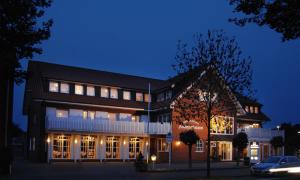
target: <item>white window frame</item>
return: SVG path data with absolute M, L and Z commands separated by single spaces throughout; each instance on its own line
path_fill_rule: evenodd
M 77 95 L 84 95 L 84 86 L 81 84 L 75 84 L 75 92 L 73 92 Z M 82 91 L 81 93 L 77 92 L 76 86 L 77 87 L 79 87 L 77 88 L 81 87 Z
M 109 91 L 107 87 L 101 87 L 100 90 L 100 96 L 104 98 L 108 98 L 109 96 Z M 105 93 L 107 94 L 104 94 Z
M 139 92 L 136 92 L 136 101 L 143 102 L 143 93 Z M 141 97 L 140 101 L 139 99 L 138 101 L 138 97 Z
M 59 92 L 59 83 L 55 81 L 50 81 L 49 84 L 49 92 Z M 54 89 L 55 88 L 57 89 Z
M 89 96 L 95 96 L 95 87 L 93 86 L 87 86 L 86 91 L 86 95 Z
M 158 147 L 157 145 L 158 152 L 169 152 L 168 142 L 167 144 L 166 139 L 167 138 L 158 138 L 158 145 L 157 143 Z
M 129 91 L 123 91 L 123 100 L 131 100 L 131 92 Z M 125 96 L 128 95 L 128 98 Z M 125 97 L 126 97 L 126 98 L 125 99 Z
M 216 117 L 218 121 L 219 118 L 223 118 L 223 120 L 225 119 L 229 119 L 231 121 L 232 125 L 231 133 L 227 133 L 225 128 L 225 132 L 223 133 L 216 132 L 212 132 L 212 125 L 211 128 L 211 134 L 218 135 L 233 135 L 234 133 L 234 119 L 233 117 L 223 116 L 216 116 L 212 119 L 213 121 Z M 216 130 L 219 131 L 218 129 Z M 217 127 L 219 128 L 221 127 Z
M 110 88 L 110 98 L 112 98 L 112 99 L 118 99 L 118 89 L 117 88 Z M 115 93 L 115 94 L 114 93 Z M 113 95 L 114 94 L 114 95 Z
M 62 93 L 69 94 L 70 90 L 70 85 L 67 83 L 62 83 L 64 82 L 60 83 L 60 93 Z M 66 90 L 62 90 L 64 89 L 63 86 L 65 86 Z
M 204 144 L 202 139 L 199 139 L 196 143 L 196 147 L 195 152 L 204 152 Z

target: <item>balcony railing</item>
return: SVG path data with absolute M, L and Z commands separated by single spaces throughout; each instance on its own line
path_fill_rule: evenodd
M 54 117 L 46 117 L 46 130 L 65 131 L 90 132 L 114 133 L 135 134 L 166 134 L 170 132 L 171 128 L 169 123 L 150 122 L 148 127 L 148 122 L 140 122 L 118 121 L 113 121 L 97 119 L 92 120 L 90 119 L 83 119 L 79 117 L 58 118 Z
M 284 137 L 284 131 L 278 130 L 274 130 L 262 128 L 247 128 L 243 129 L 237 129 L 238 134 L 239 132 L 243 131 L 248 135 L 248 139 L 266 140 L 268 141 L 272 139 L 272 138 L 276 136 L 280 136 Z

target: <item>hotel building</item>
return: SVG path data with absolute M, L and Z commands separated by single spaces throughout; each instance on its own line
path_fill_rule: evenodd
M 193 148 L 193 161 L 206 161 L 206 149 L 207 129 L 205 125 L 191 120 L 185 125 L 179 125 L 172 121 L 174 114 L 171 104 L 178 93 L 182 90 L 175 78 L 162 80 L 88 69 L 33 61 L 29 61 L 28 68 L 28 77 L 26 83 L 23 108 L 23 112 L 28 118 L 28 158 L 33 161 L 41 161 L 45 162 L 56 161 L 128 161 L 136 159 L 137 154 L 142 153 L 147 160 L 150 155 L 156 154 L 158 162 L 167 162 L 170 157 L 172 162 L 178 162 L 187 161 L 187 147 L 179 139 L 179 132 L 192 127 L 201 138 Z M 243 131 L 247 133 L 250 143 L 244 154 L 250 157 L 255 162 L 275 153 L 269 142 L 275 136 L 284 136 L 282 131 L 263 129 L 262 124 L 270 119 L 262 111 L 262 105 L 257 102 L 242 98 L 236 97 L 234 101 L 237 113 L 226 116 L 218 116 L 211 121 L 211 129 L 212 138 L 211 147 L 211 157 L 223 161 L 230 161 L 234 159 L 234 149 L 232 145 L 232 138 L 238 132 Z M 167 134 L 172 134 L 173 139 L 169 144 L 166 139 Z

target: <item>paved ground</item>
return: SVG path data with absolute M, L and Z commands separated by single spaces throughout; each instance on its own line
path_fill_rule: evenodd
M 192 171 L 182 171 L 182 167 L 186 166 L 185 164 L 177 165 L 176 168 L 180 170 L 176 171 L 166 172 L 147 172 L 143 173 L 135 172 L 135 170 L 132 163 L 116 163 L 111 162 L 107 163 L 98 163 L 94 162 L 92 163 L 88 162 L 82 163 L 57 163 L 49 164 L 35 163 L 31 163 L 24 161 L 20 161 L 15 163 L 12 176 L 0 177 L 6 180 L 68 180 L 70 179 L 75 180 L 83 180 L 116 179 L 120 179 L 124 180 L 131 179 L 141 179 L 146 180 L 151 179 L 203 179 L 206 174 L 206 170 L 199 168 L 205 165 L 199 164 L 194 164 L 195 169 Z M 213 164 L 212 167 L 213 168 L 212 172 L 213 179 L 255 179 L 254 177 L 250 176 L 248 168 L 238 168 L 231 166 L 233 168 L 230 168 L 230 163 L 228 164 Z M 267 179 L 283 179 L 281 178 L 259 178 L 260 180 Z M 163 168 L 168 165 L 159 165 L 155 168 Z M 292 178 L 285 178 L 290 180 Z

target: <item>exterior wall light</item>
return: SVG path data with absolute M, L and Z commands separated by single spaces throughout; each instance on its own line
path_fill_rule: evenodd
M 103 140 L 101 138 L 100 142 L 101 146 L 103 144 Z
M 152 167 L 152 169 L 154 169 L 154 165 L 156 161 L 157 158 L 156 155 L 152 154 L 154 155 L 151 155 Z
M 126 145 L 126 141 L 124 139 L 123 144 Z
M 77 139 L 75 139 L 74 142 L 76 145 L 78 143 Z
M 46 141 L 48 142 L 46 143 L 50 143 L 50 137 L 48 137 Z
M 146 142 L 146 146 L 150 145 L 148 144 L 150 143 Z
M 176 142 L 176 146 L 178 146 L 182 143 L 179 141 L 178 141 Z

